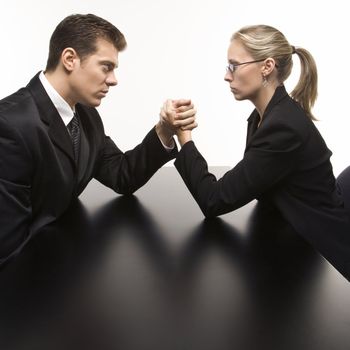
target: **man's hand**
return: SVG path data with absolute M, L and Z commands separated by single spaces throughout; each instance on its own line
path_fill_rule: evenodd
M 164 144 L 169 146 L 173 143 L 172 138 L 175 133 L 179 136 L 179 132 L 182 136 L 186 135 L 190 137 L 191 135 L 190 131 L 198 126 L 195 119 L 196 111 L 193 105 L 190 100 L 186 99 L 181 99 L 179 100 L 166 100 L 163 105 L 160 112 L 160 120 L 157 125 L 156 128 L 159 137 L 160 137 Z M 180 143 L 181 143 L 180 138 L 179 139 Z

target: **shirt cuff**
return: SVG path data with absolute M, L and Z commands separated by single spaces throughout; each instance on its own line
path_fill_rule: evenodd
M 175 143 L 173 139 L 172 140 L 172 145 L 170 146 L 165 145 L 160 137 L 157 135 L 161 143 L 166 151 L 170 153 L 175 147 Z

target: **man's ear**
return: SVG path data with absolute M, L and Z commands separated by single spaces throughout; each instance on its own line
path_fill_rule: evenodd
M 276 65 L 276 63 L 274 59 L 270 57 L 266 59 L 265 59 L 264 63 L 262 67 L 262 72 L 263 76 L 267 76 L 271 74 L 271 73 L 274 69 Z
M 79 61 L 79 57 L 77 53 L 73 48 L 69 47 L 63 50 L 61 56 L 61 61 L 66 70 L 70 72 L 73 71 L 76 66 L 78 61 Z

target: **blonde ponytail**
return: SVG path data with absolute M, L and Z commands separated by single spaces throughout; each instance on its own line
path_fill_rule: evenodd
M 292 98 L 298 102 L 305 111 L 308 116 L 313 120 L 317 120 L 312 113 L 311 110 L 317 98 L 317 84 L 318 80 L 316 64 L 311 54 L 306 49 L 300 48 L 296 48 L 295 51 L 298 56 L 300 60 L 301 71 L 298 83 L 290 94 Z

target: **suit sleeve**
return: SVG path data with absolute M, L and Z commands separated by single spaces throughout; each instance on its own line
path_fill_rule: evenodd
M 232 211 L 263 195 L 267 191 L 283 185 L 283 180 L 291 174 L 296 165 L 297 156 L 302 144 L 301 139 L 294 130 L 285 125 L 276 124 L 262 130 L 258 130 L 252 142 L 246 150 L 244 157 L 238 164 L 221 178 L 217 180 L 215 176 L 208 171 L 207 163 L 192 141 L 185 144 L 179 153 L 175 162 L 176 167 L 189 190 L 197 202 L 206 217 L 212 217 Z
M 29 228 L 31 216 L 31 183 L 30 185 L 32 163 L 28 152 L 18 132 L 14 129 L 5 121 L 0 117 L 0 264 L 4 262 L 11 256 L 16 254 L 26 241 L 29 235 Z
M 120 150 L 109 137 L 105 136 L 103 149 L 99 157 L 97 169 L 94 177 L 103 184 L 111 188 L 118 193 L 125 194 L 131 194 L 146 183 L 159 168 L 176 156 L 177 152 L 176 146 L 171 152 L 167 151 L 161 143 L 154 128 L 153 127 L 140 144 L 133 149 L 125 152 L 125 153 Z

